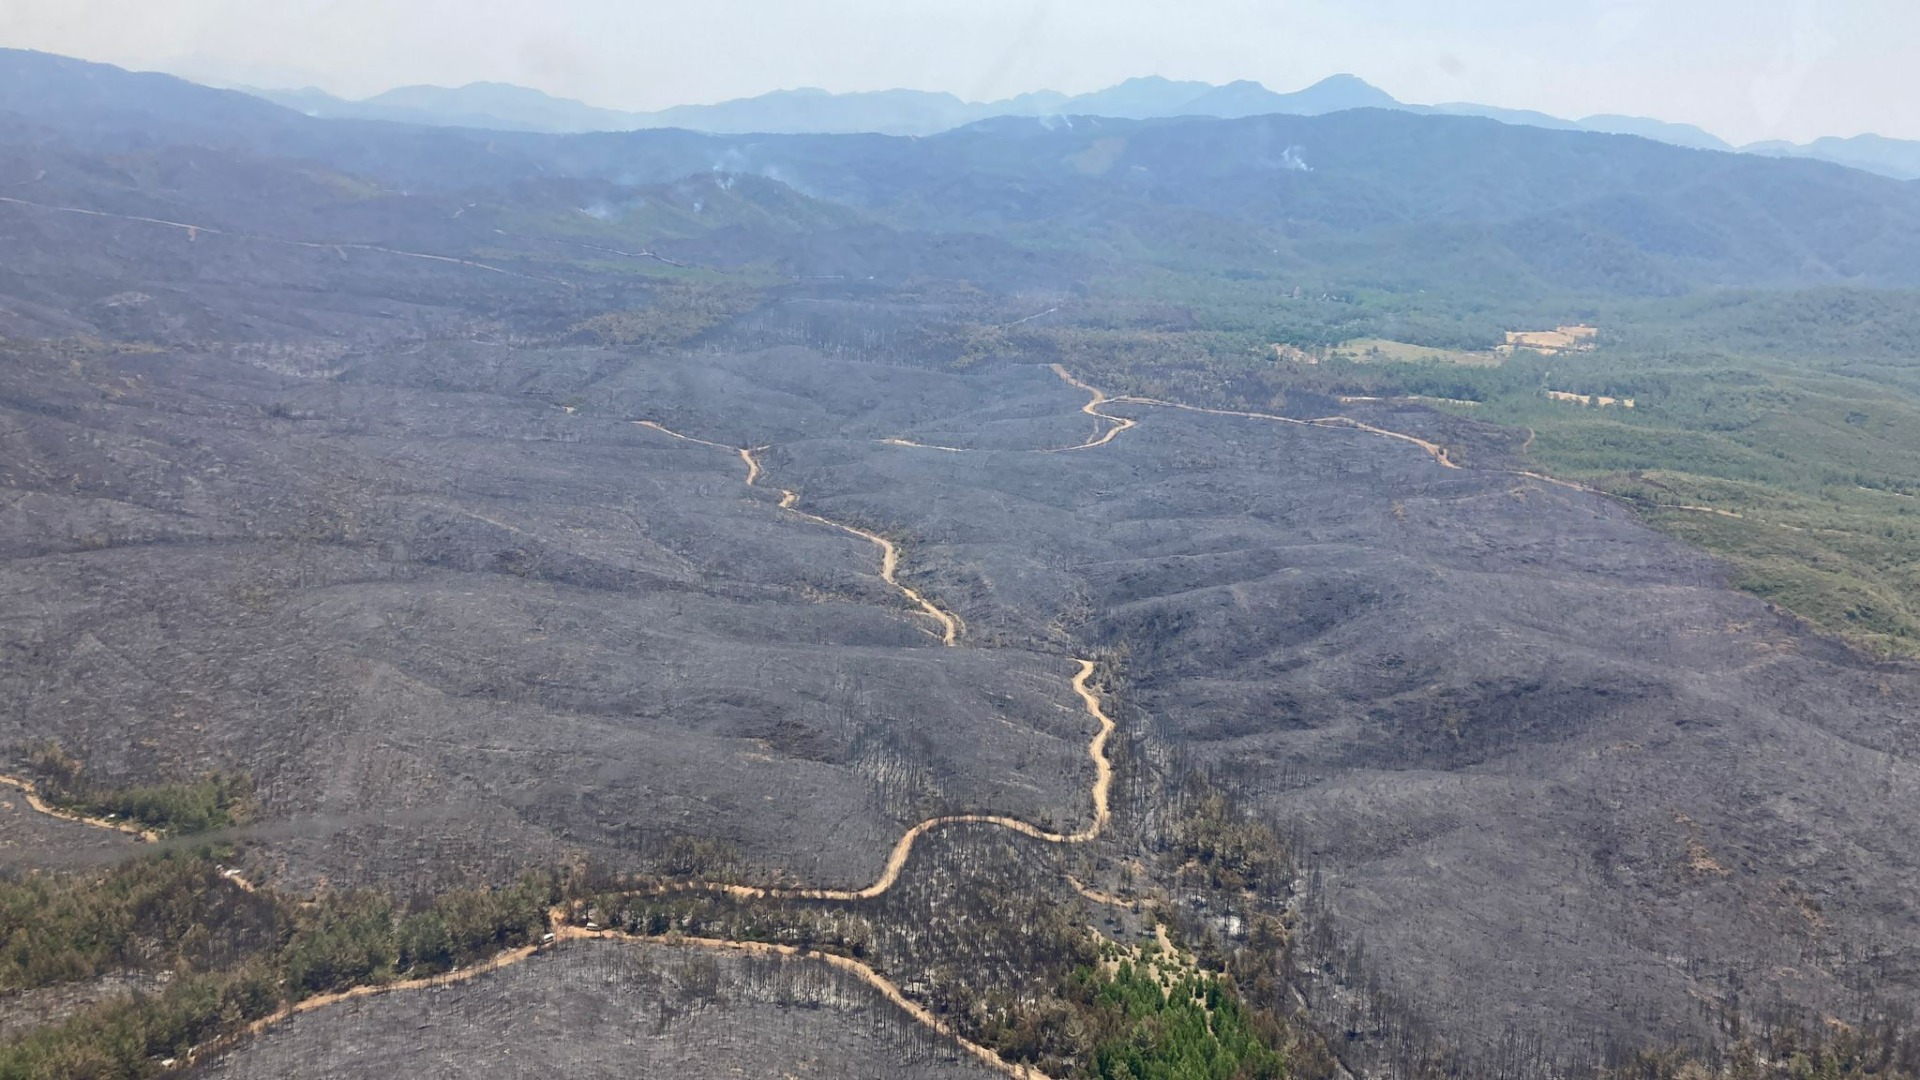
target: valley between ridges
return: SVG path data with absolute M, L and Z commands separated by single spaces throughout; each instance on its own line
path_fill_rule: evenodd
M 706 892 L 748 899 L 851 901 L 876 898 L 895 887 L 919 838 L 950 825 L 987 824 L 1051 844 L 1081 844 L 1097 839 L 1111 822 L 1110 800 L 1113 768 L 1106 746 L 1117 728 L 1090 682 L 1098 667 L 1094 660 L 1076 659 L 1079 669 L 1069 684 L 1099 728 L 1087 747 L 1096 775 L 1091 789 L 1093 815 L 1086 827 L 1071 833 L 1052 832 L 1013 817 L 987 814 L 945 815 L 927 819 L 908 829 L 894 845 L 877 880 L 862 889 L 780 888 L 697 881 L 672 883 L 633 895 Z M 559 906 L 547 912 L 551 941 L 624 940 L 818 960 L 855 975 L 923 1025 L 1014 1080 L 1050 1080 L 1042 1071 L 1006 1060 L 990 1049 L 967 1039 L 939 1017 L 912 1000 L 875 968 L 852 958 L 785 945 L 730 940 L 639 935 L 576 925 L 572 911 Z M 1313 427 L 1347 427 L 1417 445 L 1445 468 L 1460 469 L 1438 444 L 1343 417 L 1302 420 L 1276 415 L 1218 409 L 1132 396 L 1110 397 L 1056 364 L 1051 369 L 1066 383 L 1091 395 L 1080 411 L 1107 423 L 1108 427 L 1079 444 L 1036 452 L 1060 453 L 1103 447 L 1140 422 L 1101 411 L 1102 405 L 1126 403 Z M 352 989 L 304 999 L 252 1023 L 238 1033 L 194 1049 L 188 1060 L 198 1060 L 295 1016 L 349 1000 L 463 982 L 522 962 L 543 951 L 537 944 L 506 951 L 472 967 L 440 975 Z M 799 509 L 797 492 L 781 489 L 778 507 L 801 518 L 864 539 L 881 550 L 881 578 L 939 626 L 942 645 L 957 648 L 964 625 L 959 617 L 899 580 L 898 546 L 880 534 Z M 747 468 L 746 487 L 756 488 L 765 471 L 757 455 L 766 449 L 735 447 L 677 432 L 652 420 L 637 420 L 635 424 L 682 441 L 736 454 Z M 32 809 L 62 819 L 158 839 L 125 824 L 67 813 L 45 804 L 30 781 L 0 776 L 0 781 L 25 791 Z M 1125 903 L 1070 879 L 1075 891 L 1097 903 Z M 890 445 L 966 453 L 963 448 L 927 446 L 902 440 L 882 440 Z

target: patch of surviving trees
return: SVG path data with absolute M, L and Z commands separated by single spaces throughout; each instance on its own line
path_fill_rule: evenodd
M 1349 1069 L 1414 1078 L 1579 1076 L 1668 1080 L 1920 1075 L 1920 1047 L 1904 1014 L 1864 1005 L 1853 1024 L 1735 997 L 1716 1007 L 1721 1039 L 1710 1046 L 1668 1050 L 1593 1044 L 1573 1058 L 1520 1039 L 1465 1055 L 1371 977 L 1363 946 L 1338 933 L 1320 905 L 1316 870 L 1294 863 L 1278 829 L 1245 813 L 1208 778 L 1190 772 L 1181 784 L 1123 785 L 1115 810 L 1119 841 L 1075 852 L 986 825 L 952 826 L 917 847 L 897 887 L 871 899 L 835 903 L 670 891 L 668 878 L 607 872 L 590 865 L 530 875 L 511 887 L 458 890 L 401 902 L 379 891 L 326 892 L 306 899 L 234 879 L 230 850 L 210 845 L 169 850 L 92 875 L 31 874 L 0 883 L 0 995 L 16 996 L 122 971 L 170 972 L 159 988 L 85 1008 L 0 1046 L 0 1078 L 150 1077 L 207 1057 L 305 1002 L 358 989 L 410 985 L 535 950 L 566 926 L 660 941 L 709 939 L 783 946 L 860 961 L 1007 1064 L 1057 1077 L 1168 1078 L 1334 1077 Z M 682 985 L 687 1009 L 699 1007 L 700 979 Z M 1152 941 L 1153 926 L 1163 926 L 1172 953 Z

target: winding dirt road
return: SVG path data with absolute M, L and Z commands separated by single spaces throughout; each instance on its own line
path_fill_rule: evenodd
M 1305 420 L 1274 414 L 1213 408 L 1137 396 L 1105 397 L 1101 394 L 1101 400 L 1096 402 L 1128 403 L 1160 408 L 1167 408 L 1205 414 L 1267 421 L 1306 427 L 1344 427 L 1403 442 L 1419 447 L 1446 469 L 1462 468 L 1451 459 L 1446 449 L 1438 444 L 1415 436 L 1378 427 L 1344 416 L 1332 416 Z M 1091 390 L 1087 385 L 1064 375 L 1077 386 Z
M 1063 364 L 1050 364 L 1052 371 L 1065 383 L 1090 395 L 1090 400 L 1079 411 L 1111 425 L 1080 444 L 1062 447 L 1041 448 L 1023 451 L 1033 453 L 1066 453 L 1102 447 L 1138 425 L 1138 420 L 1101 411 L 1102 406 L 1112 404 L 1130 404 L 1230 417 L 1268 421 L 1306 427 L 1339 427 L 1357 430 L 1417 446 L 1445 468 L 1459 469 L 1445 448 L 1434 442 L 1376 426 L 1345 416 L 1332 416 L 1304 420 L 1275 414 L 1205 407 L 1179 402 L 1130 395 L 1112 396 L 1073 375 Z M 973 448 L 921 443 L 902 438 L 888 438 L 877 441 L 888 446 L 954 453 L 974 452 Z
M 1071 686 L 1098 727 L 1087 748 L 1096 774 L 1091 790 L 1093 814 L 1086 827 L 1071 833 L 1054 832 L 1012 817 L 987 814 L 950 815 L 926 819 L 906 831 L 894 845 L 877 880 L 862 889 L 768 888 L 702 881 L 679 882 L 632 894 L 639 896 L 699 892 L 749 899 L 856 901 L 880 897 L 897 884 L 918 840 L 932 832 L 951 825 L 984 823 L 1050 844 L 1081 844 L 1097 839 L 1110 825 L 1113 767 L 1106 748 L 1116 728 L 1090 681 L 1098 668 L 1093 660 L 1079 659 Z M 785 945 L 670 935 L 657 937 L 576 926 L 573 912 L 557 907 L 548 913 L 549 930 L 555 943 L 595 940 L 627 941 L 820 961 L 857 977 L 926 1028 L 950 1040 L 984 1064 L 1015 1080 L 1050 1080 L 1040 1070 L 1007 1061 L 988 1047 L 972 1042 L 869 965 L 847 957 Z M 1212 408 L 1136 396 L 1111 397 L 1056 364 L 1051 367 L 1061 380 L 1091 396 L 1080 411 L 1104 423 L 1104 430 L 1077 445 L 1028 452 L 1061 453 L 1104 447 L 1140 421 L 1101 411 L 1108 404 L 1128 404 L 1310 427 L 1343 427 L 1415 445 L 1445 469 L 1461 468 L 1438 443 L 1340 416 L 1304 420 L 1273 414 Z M 241 1032 L 194 1050 L 188 1060 L 197 1060 L 293 1017 L 354 999 L 464 982 L 523 962 L 542 951 L 543 946 L 527 946 L 498 954 L 483 963 L 453 972 L 308 998 L 251 1024 Z M 881 578 L 940 626 L 943 645 L 956 647 L 963 628 L 960 618 L 898 580 L 899 554 L 896 545 L 882 535 L 798 509 L 798 493 L 780 488 L 779 508 L 806 520 L 867 540 L 881 550 Z M 735 447 L 682 434 L 653 421 L 634 421 L 637 425 L 683 441 L 737 455 L 747 468 L 746 487 L 757 490 L 764 471 L 756 449 Z M 31 782 L 0 775 L 0 784 L 22 789 L 34 810 L 65 819 L 158 839 L 127 824 L 79 816 L 46 805 Z M 1068 885 L 1094 903 L 1130 907 L 1136 902 L 1097 891 L 1069 875 Z M 1514 469 L 1512 474 L 1598 495 L 1587 486 Z M 886 445 L 959 453 L 968 448 L 923 445 L 902 439 L 886 439 Z M 1172 949 L 1163 927 L 1155 925 L 1164 948 Z
M 1088 393 L 1092 398 L 1080 411 L 1110 425 L 1081 443 L 1069 446 L 1031 449 L 1018 452 L 1035 453 L 1062 453 L 1089 449 L 1107 445 L 1122 432 L 1137 426 L 1138 420 L 1099 412 L 1100 406 L 1116 400 L 1136 400 L 1110 398 L 1102 391 L 1076 378 L 1062 364 L 1053 364 L 1050 369 L 1066 383 Z M 883 445 L 952 453 L 976 453 L 975 448 L 958 447 L 923 443 L 901 438 L 878 439 Z
M 1112 764 L 1106 748 L 1117 727 L 1090 682 L 1098 667 L 1094 660 L 1080 659 L 1070 685 L 1098 727 L 1087 748 L 1096 775 L 1091 788 L 1092 816 L 1085 828 L 1069 833 L 1054 832 L 1010 816 L 986 814 L 945 815 L 924 820 L 906 831 L 891 849 L 879 878 L 862 889 L 770 888 L 701 881 L 678 882 L 637 895 L 698 892 L 748 899 L 783 899 L 849 902 L 877 898 L 896 886 L 918 840 L 932 832 L 955 824 L 988 824 L 1049 844 L 1081 844 L 1097 839 L 1111 823 Z M 927 1028 L 950 1039 L 980 1061 L 1016 1080 L 1048 1080 L 1041 1071 L 1007 1061 L 990 1049 L 965 1038 L 949 1024 L 910 998 L 874 968 L 850 958 L 777 944 L 670 936 L 658 938 L 575 926 L 568 911 L 558 908 L 548 914 L 553 941 L 623 940 L 819 960 L 858 977 Z M 1304 421 L 1275 415 L 1214 409 L 1136 397 L 1113 398 L 1054 364 L 1058 377 L 1091 396 L 1080 411 L 1105 423 L 1105 430 L 1078 445 L 1040 452 L 1066 452 L 1104 447 L 1139 421 L 1102 412 L 1103 404 L 1128 403 L 1311 426 L 1347 426 L 1418 445 L 1447 468 L 1458 468 L 1436 444 L 1341 417 Z M 541 946 L 527 946 L 498 954 L 483 963 L 454 972 L 311 997 L 254 1022 L 238 1034 L 193 1052 L 196 1059 L 298 1015 L 355 999 L 463 982 L 522 962 L 539 953 Z M 881 577 L 922 612 L 940 624 L 943 645 L 957 646 L 962 624 L 958 617 L 898 580 L 899 556 L 896 544 L 879 534 L 798 509 L 798 493 L 781 488 L 778 507 L 805 520 L 845 532 L 874 544 L 881 552 Z M 745 486 L 757 489 L 764 472 L 755 449 L 730 446 L 680 433 L 653 421 L 633 421 L 637 425 L 686 442 L 737 455 L 746 467 Z M 100 826 L 128 831 L 124 824 L 69 815 L 45 805 L 28 782 L 0 776 L 0 781 L 22 789 L 36 810 Z M 1099 904 L 1128 904 L 1069 879 L 1076 892 Z M 927 447 L 901 440 L 885 440 L 892 445 L 961 452 L 961 448 Z
M 932 1012 L 906 996 L 896 985 L 870 966 L 849 957 L 779 944 L 698 937 L 652 937 L 605 930 L 593 931 L 560 923 L 555 940 L 576 940 L 591 939 L 639 942 L 670 947 L 688 947 L 737 952 L 754 955 L 815 960 L 851 974 L 860 979 L 925 1027 L 950 1040 L 984 1064 L 1016 1080 L 1053 1080 L 1048 1075 L 1032 1067 L 1009 1062 L 989 1048 L 969 1040 Z
M 743 954 L 822 962 L 857 977 L 923 1026 L 950 1040 L 984 1064 L 1016 1080 L 1053 1080 L 1040 1070 L 1007 1061 L 992 1050 L 966 1038 L 930 1010 L 908 998 L 900 988 L 871 966 L 849 957 L 781 944 L 700 937 L 636 935 L 612 930 L 590 930 L 571 923 L 569 912 L 557 907 L 547 914 L 553 944 L 592 941 L 611 941 L 735 952 Z M 188 1064 L 206 1060 L 299 1015 L 351 1001 L 397 993 L 457 985 L 522 963 L 547 950 L 547 944 L 525 946 L 503 952 L 477 964 L 438 975 L 355 988 L 308 998 L 254 1021 L 236 1033 L 194 1048 L 183 1057 Z
M 1076 378 L 1062 364 L 1052 364 L 1051 368 L 1057 376 L 1070 385 L 1090 394 L 1091 400 L 1080 410 L 1085 414 L 1113 424 L 1105 432 L 1079 445 L 1048 452 L 1069 452 L 1095 448 L 1106 445 L 1123 432 L 1137 426 L 1138 421 L 1130 418 L 1109 415 L 1100 411 L 1100 406 L 1111 401 L 1126 400 L 1109 398 L 1103 391 Z
M 1110 794 L 1113 770 L 1105 748 L 1117 726 L 1104 711 L 1100 697 L 1087 684 L 1097 667 L 1094 661 L 1081 659 L 1081 668 L 1071 681 L 1087 712 L 1098 721 L 1099 730 L 1089 743 L 1088 752 L 1096 771 L 1091 791 L 1094 810 L 1089 825 L 1073 833 L 1055 833 L 1010 816 L 983 814 L 946 815 L 923 820 L 904 833 L 891 851 L 881 874 L 872 885 L 856 890 L 816 888 L 771 888 L 698 881 L 677 882 L 635 894 L 652 896 L 692 892 L 730 895 L 742 899 L 777 899 L 851 901 L 878 898 L 896 885 L 917 841 L 929 833 L 948 826 L 963 824 L 993 825 L 1050 844 L 1080 844 L 1096 839 L 1111 821 Z
M 868 541 L 881 550 L 881 578 L 904 596 L 922 612 L 940 624 L 942 644 L 956 646 L 964 625 L 958 616 L 933 603 L 918 591 L 898 580 L 899 555 L 897 546 L 885 536 L 798 509 L 798 494 L 781 488 L 780 508 L 806 520 L 841 531 Z M 737 454 L 747 465 L 746 487 L 755 488 L 763 472 L 755 450 L 735 447 L 682 434 L 653 421 L 633 421 L 638 425 L 688 442 Z
M 116 831 L 135 837 L 146 843 L 157 843 L 160 839 L 158 833 L 124 821 L 94 817 L 62 809 L 46 802 L 34 781 L 0 774 L 0 786 L 13 787 L 21 792 L 29 808 L 44 815 L 78 824 Z
M 676 883 L 649 893 L 704 892 L 750 898 L 850 901 L 876 898 L 896 886 L 918 839 L 940 828 L 961 824 L 989 824 L 1052 844 L 1078 844 L 1096 839 L 1111 822 L 1110 795 L 1113 771 L 1106 747 L 1116 728 L 1089 682 L 1097 668 L 1096 661 L 1082 659 L 1070 685 L 1099 728 L 1087 747 L 1096 774 L 1091 790 L 1093 814 L 1087 826 L 1073 833 L 1053 832 L 1012 817 L 981 814 L 949 815 L 924 820 L 907 831 L 895 844 L 877 881 L 861 890 L 807 888 L 773 889 L 705 882 Z M 670 936 L 652 937 L 576 926 L 565 909 L 556 908 L 547 914 L 552 941 L 622 940 L 818 960 L 855 975 L 924 1026 L 951 1040 L 982 1063 L 1016 1080 L 1050 1080 L 1046 1073 L 1005 1060 L 991 1049 L 969 1040 L 873 968 L 851 958 L 778 944 Z M 507 950 L 469 967 L 432 976 L 359 987 L 303 999 L 255 1021 L 238 1032 L 195 1048 L 185 1056 L 188 1061 L 202 1060 L 297 1016 L 352 1000 L 461 983 L 524 962 L 542 951 L 542 944 Z M 797 509 L 798 494 L 782 488 L 779 507 L 802 518 L 865 539 L 881 550 L 883 579 L 941 625 L 943 645 L 957 647 L 961 620 L 898 580 L 898 548 L 887 538 L 863 529 Z M 74 814 L 46 804 L 31 781 L 0 775 L 0 784 L 21 789 L 31 809 L 65 820 L 130 833 L 152 842 L 158 836 L 120 822 Z M 763 472 L 755 451 L 685 435 L 652 421 L 634 421 L 638 425 L 687 442 L 737 454 L 747 467 L 746 486 L 756 488 Z M 252 892 L 252 885 L 234 875 L 235 884 Z
M 1070 684 L 1098 728 L 1087 749 L 1096 774 L 1091 790 L 1093 814 L 1087 826 L 1073 833 L 1052 832 L 1013 817 L 981 814 L 949 815 L 924 820 L 904 833 L 892 849 L 877 881 L 862 889 L 766 888 L 702 881 L 679 882 L 633 895 L 699 892 L 748 899 L 852 901 L 876 898 L 896 886 L 918 840 L 937 829 L 960 824 L 988 824 L 1052 844 L 1078 844 L 1096 839 L 1111 822 L 1110 796 L 1113 772 L 1106 746 L 1117 727 L 1089 682 L 1097 668 L 1096 661 L 1081 659 Z M 980 1062 L 1016 1080 L 1052 1080 L 1038 1069 L 1007 1061 L 989 1048 L 969 1040 L 871 966 L 848 957 L 778 944 L 670 935 L 657 937 L 579 926 L 566 908 L 554 908 L 547 914 L 552 941 L 615 940 L 817 960 L 856 976 L 923 1026 L 952 1041 Z M 347 990 L 305 999 L 250 1024 L 240 1032 L 195 1050 L 188 1060 L 200 1060 L 293 1017 L 354 999 L 457 984 L 523 962 L 542 951 L 538 945 L 506 951 L 472 967 L 439 975 Z M 796 509 L 797 493 L 782 489 L 779 507 L 802 518 L 864 538 L 882 550 L 882 578 L 944 626 L 943 644 L 957 646 L 960 620 L 897 580 L 897 547 L 880 535 Z M 756 452 L 682 434 L 653 421 L 634 421 L 638 425 L 690 443 L 737 454 L 747 466 L 746 486 L 753 489 L 763 474 Z

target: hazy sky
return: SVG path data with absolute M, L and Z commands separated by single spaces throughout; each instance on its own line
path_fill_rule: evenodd
M 1920 0 L 978 0 L 302 0 L 0 0 L 0 45 L 34 48 L 195 77 L 261 85 L 309 84 L 354 97 L 409 83 L 515 82 L 606 106 L 637 109 L 720 100 L 800 85 L 842 90 L 915 87 L 986 100 L 1038 88 L 1084 92 L 1142 73 L 1220 82 L 1245 77 L 1288 91 L 1335 72 L 1354 72 L 1410 102 L 1472 101 L 1574 116 L 1610 111 L 1694 122 L 1736 142 L 1870 132 L 1920 139 Z

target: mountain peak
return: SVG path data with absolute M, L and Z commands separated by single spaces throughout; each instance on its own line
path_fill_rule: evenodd
M 1318 111 L 1336 111 L 1353 108 L 1397 108 L 1402 105 L 1396 98 L 1358 76 L 1348 73 L 1339 73 L 1322 79 L 1301 91 L 1285 96 L 1299 103 L 1311 102 L 1317 106 L 1325 106 Z

